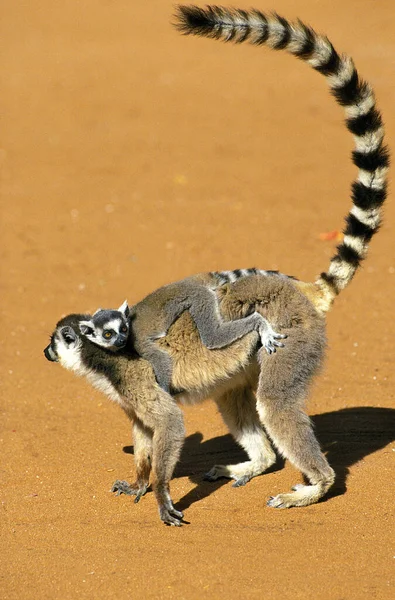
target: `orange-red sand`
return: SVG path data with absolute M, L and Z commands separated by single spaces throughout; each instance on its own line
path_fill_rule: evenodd
M 171 487 L 173 497 L 190 524 L 176 530 L 161 525 L 152 492 L 139 503 L 108 493 L 114 479 L 133 479 L 130 426 L 122 412 L 84 382 L 45 360 L 42 351 L 57 320 L 64 314 L 135 302 L 160 285 L 200 271 L 252 267 L 275 269 L 309 280 L 327 266 L 336 241 L 320 240 L 319 233 L 340 230 L 349 205 L 349 186 L 355 172 L 349 159 L 353 141 L 342 123 L 343 113 L 330 96 L 323 78 L 285 53 L 182 37 L 169 25 L 174 1 L 86 0 L 23 2 L 4 0 L 2 27 L 1 151 L 2 175 L 1 242 L 1 484 L 0 597 L 6 599 L 179 599 L 349 600 L 394 598 L 394 410 L 395 208 L 389 198 L 384 227 L 372 244 L 367 262 L 349 289 L 341 295 L 328 319 L 329 350 L 325 369 L 313 389 L 309 405 L 318 436 L 339 478 L 333 493 L 321 503 L 306 508 L 278 511 L 266 507 L 267 498 L 302 480 L 300 474 L 288 463 L 236 490 L 225 480 L 212 485 L 201 478 L 214 462 L 239 461 L 240 454 L 211 402 L 185 410 L 187 441 Z M 361 73 L 373 83 L 387 126 L 389 143 L 395 148 L 395 10 L 393 0 L 278 0 L 271 4 L 257 0 L 254 6 L 293 18 L 298 16 L 329 35 L 338 49 L 352 54 Z M 238 6 L 247 8 L 253 2 L 240 0 Z

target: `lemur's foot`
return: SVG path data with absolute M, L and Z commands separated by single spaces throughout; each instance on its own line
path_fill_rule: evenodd
M 292 487 L 293 492 L 280 494 L 269 499 L 267 505 L 274 508 L 286 508 L 306 506 L 318 502 L 319 499 L 323 497 L 334 482 L 334 474 L 332 470 L 317 483 L 309 485 L 297 484 Z
M 110 492 L 115 492 L 117 496 L 123 494 L 132 496 L 136 496 L 134 502 L 138 503 L 142 496 L 144 496 L 148 488 L 148 484 L 142 484 L 137 482 L 133 484 L 130 484 L 126 481 L 122 481 L 118 480 L 114 482 Z
M 211 481 L 215 481 L 221 478 L 229 478 L 234 480 L 233 487 L 238 487 L 245 486 L 251 479 L 264 473 L 269 467 L 273 465 L 276 459 L 276 455 L 273 451 L 269 451 L 266 457 L 263 457 L 259 460 L 253 460 L 231 465 L 224 465 L 218 464 L 213 466 L 208 473 L 204 474 L 204 480 Z
M 172 504 L 167 506 L 161 505 L 159 508 L 160 517 L 164 524 L 171 526 L 181 527 L 182 525 L 183 514 L 181 511 L 177 511 Z
M 268 324 L 266 324 L 265 327 L 260 329 L 259 334 L 260 332 L 261 342 L 263 347 L 268 354 L 276 353 L 276 348 L 283 348 L 285 345 L 279 340 L 287 338 L 287 335 L 278 333 L 274 331 L 272 327 Z

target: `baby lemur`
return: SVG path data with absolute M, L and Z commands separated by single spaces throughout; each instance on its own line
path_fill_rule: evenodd
M 265 15 L 258 11 L 230 10 L 224 8 L 180 6 L 177 15 L 177 26 L 184 33 L 287 50 L 325 76 L 334 97 L 345 110 L 347 128 L 354 135 L 355 147 L 352 158 L 358 170 L 357 178 L 352 185 L 352 207 L 346 218 L 344 237 L 328 267 L 313 283 L 304 283 L 273 273 L 252 273 L 239 279 L 236 271 L 230 273 L 216 291 L 221 315 L 225 321 L 243 318 L 257 311 L 269 321 L 275 330 L 288 335 L 285 348 L 271 356 L 257 350 L 258 334 L 254 331 L 222 349 L 209 350 L 202 342 L 190 312 L 185 310 L 157 343 L 170 354 L 173 363 L 172 388 L 181 391 L 176 396 L 168 394 L 157 384 L 150 362 L 129 351 L 110 352 L 92 343 L 80 331 L 80 322 L 88 318 L 84 315 L 70 315 L 59 322 L 45 351 L 46 357 L 83 376 L 118 403 L 133 422 L 134 450 L 137 477 L 135 483 L 116 482 L 113 489 L 140 498 L 152 483 L 162 522 L 180 527 L 183 514 L 172 505 L 169 484 L 184 441 L 183 417 L 178 402 L 197 402 L 208 397 L 213 398 L 232 434 L 250 458 L 240 464 L 216 465 L 208 472 L 208 478 L 229 477 L 239 486 L 268 469 L 276 459 L 271 443 L 302 472 L 308 484 L 297 484 L 289 493 L 281 493 L 269 499 L 268 506 L 279 508 L 305 506 L 321 499 L 334 482 L 334 473 L 320 449 L 304 407 L 310 384 L 322 364 L 325 348 L 325 317 L 335 298 L 350 282 L 367 252 L 369 242 L 379 228 L 386 194 L 388 154 L 383 142 L 384 129 L 371 86 L 360 79 L 351 58 L 337 53 L 327 38 L 318 34 L 299 21 L 292 23 L 277 15 Z M 149 296 L 134 307 L 136 318 L 150 313 L 159 318 Z M 205 282 L 211 275 L 201 276 Z
M 158 339 L 165 337 L 171 325 L 185 310 L 189 310 L 204 345 L 210 349 L 224 348 L 238 339 L 255 330 L 259 333 L 261 344 L 269 354 L 275 352 L 277 347 L 285 346 L 278 340 L 285 339 L 285 335 L 275 333 L 266 319 L 258 312 L 235 321 L 224 322 L 221 317 L 215 290 L 225 282 L 224 275 L 219 273 L 209 273 L 189 277 L 181 281 L 164 286 L 150 294 L 142 303 L 130 309 L 126 300 L 117 311 L 109 309 L 98 309 L 90 320 L 81 321 L 80 330 L 93 343 L 109 350 L 117 351 L 126 346 L 129 334 L 129 345 L 143 358 L 150 361 L 159 385 L 166 391 L 170 391 L 172 372 L 172 359 L 168 352 L 157 344 Z M 259 273 L 257 269 L 239 271 L 241 277 Z

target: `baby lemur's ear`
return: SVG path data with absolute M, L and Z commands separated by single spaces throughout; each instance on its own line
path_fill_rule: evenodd
M 126 299 L 120 307 L 119 307 L 118 311 L 124 314 L 125 318 L 128 318 L 130 313 L 130 309 Z
M 85 335 L 94 334 L 94 325 L 92 321 L 81 321 L 79 324 L 79 328 L 81 333 Z

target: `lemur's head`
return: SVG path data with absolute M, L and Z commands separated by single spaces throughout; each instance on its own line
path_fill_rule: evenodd
M 88 340 L 97 346 L 115 352 L 124 347 L 127 343 L 129 332 L 129 318 L 130 310 L 126 300 L 118 310 L 97 310 L 93 316 L 77 314 L 68 315 L 59 322 L 51 337 L 50 343 L 44 350 L 45 357 L 51 362 L 60 362 L 66 369 L 77 370 L 80 362 L 82 349 L 84 345 L 84 340 Z
M 51 336 L 50 343 L 44 350 L 45 357 L 50 361 L 59 363 L 66 368 L 71 370 L 78 371 L 81 361 L 82 337 L 79 329 L 79 325 L 81 321 L 89 318 L 89 315 L 83 315 L 74 314 L 66 316 L 58 322 L 56 328 Z
M 126 346 L 129 334 L 129 321 L 130 309 L 126 300 L 117 310 L 107 309 L 100 309 L 95 312 L 91 319 L 80 321 L 79 326 L 80 332 L 93 343 L 99 346 L 115 352 Z

